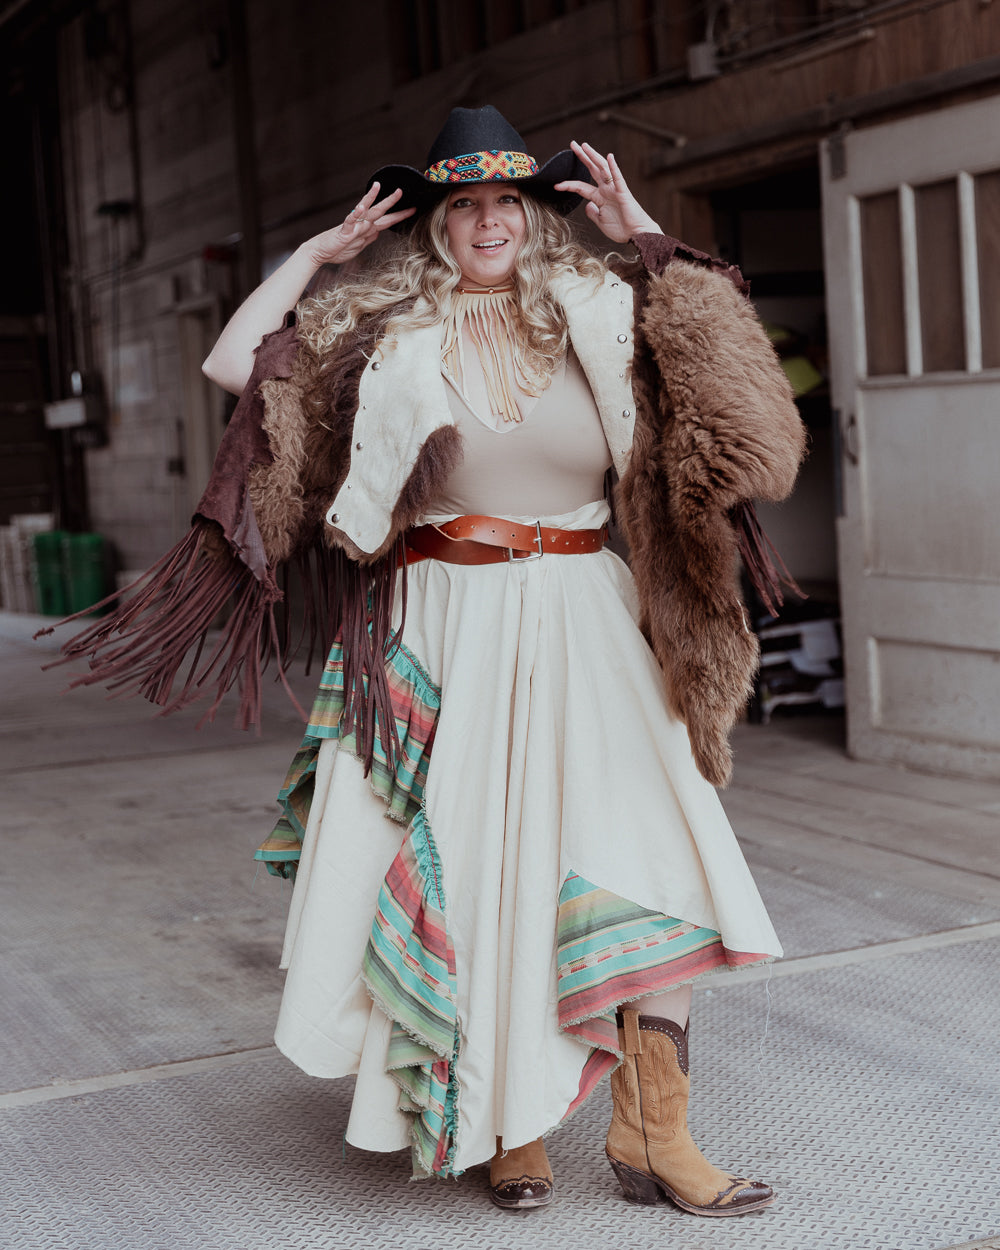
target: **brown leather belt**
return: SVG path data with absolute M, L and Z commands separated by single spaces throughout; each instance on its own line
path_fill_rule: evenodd
M 455 564 L 472 565 L 533 560 L 545 554 L 584 554 L 599 551 L 605 543 L 606 528 L 587 530 L 567 530 L 513 522 L 490 516 L 462 516 L 444 524 L 414 527 L 406 532 L 407 561 L 411 563 L 424 558 L 432 558 Z

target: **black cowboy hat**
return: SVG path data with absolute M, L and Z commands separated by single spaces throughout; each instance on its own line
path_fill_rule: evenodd
M 377 180 L 384 195 L 398 188 L 404 192 L 392 211 L 415 207 L 417 216 L 431 208 L 458 185 L 494 181 L 515 182 L 525 190 L 548 203 L 563 215 L 569 214 L 581 200 L 579 194 L 554 191 L 555 183 L 571 180 L 593 182 L 585 166 L 569 148 L 560 151 L 541 167 L 526 151 L 523 139 L 494 107 L 486 106 L 478 109 L 454 108 L 430 149 L 424 172 L 407 165 L 388 165 L 377 170 L 368 181 L 366 191 Z M 410 216 L 392 229 L 409 229 L 414 219 Z

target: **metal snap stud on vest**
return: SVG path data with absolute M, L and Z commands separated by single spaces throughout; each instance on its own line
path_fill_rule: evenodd
M 382 366 L 380 361 L 373 361 L 371 367 L 373 371 L 379 370 Z
M 363 449 L 363 443 L 359 441 L 359 442 L 356 443 L 356 450 L 360 450 L 359 451 Z
M 626 409 L 622 411 L 622 417 L 626 419 L 630 418 L 632 414 L 630 410 Z
M 628 336 L 624 334 L 620 334 L 618 337 L 618 342 L 623 344 L 628 342 Z
M 337 513 L 332 513 L 329 519 L 333 523 L 339 522 L 341 516 Z

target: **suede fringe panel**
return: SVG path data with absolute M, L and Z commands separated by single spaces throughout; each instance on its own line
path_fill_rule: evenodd
M 243 729 L 260 722 L 261 674 L 272 658 L 278 657 L 279 643 L 274 607 L 281 594 L 270 576 L 260 582 L 246 566 L 220 551 L 211 523 L 200 522 L 145 574 L 122 593 L 128 596 L 120 606 L 63 644 L 61 658 L 48 667 L 87 658 L 91 671 L 72 680 L 69 688 L 102 683 L 116 696 L 142 695 L 169 714 L 211 693 L 212 702 L 199 724 L 213 720 L 224 696 L 235 684 L 240 696 L 237 722 Z M 235 608 L 206 656 L 209 632 L 217 615 L 231 601 Z M 116 593 L 95 606 L 108 606 L 120 597 Z M 53 632 L 51 626 L 35 636 Z
M 295 570 L 302 582 L 305 607 L 302 634 L 292 646 L 288 613 L 280 629 L 275 611 L 284 596 L 270 575 L 260 581 L 219 543 L 217 526 L 201 521 L 138 581 L 93 606 L 108 607 L 127 594 L 126 601 L 61 645 L 62 656 L 46 669 L 86 658 L 91 671 L 73 678 L 68 688 L 102 683 L 117 697 L 141 695 L 170 714 L 207 696 L 213 700 L 198 725 L 213 721 L 224 697 L 235 685 L 240 696 L 236 724 L 243 729 L 261 725 L 262 675 L 273 659 L 278 677 L 304 723 L 309 719 L 285 680 L 287 663 L 305 644 L 307 673 L 316 654 L 324 661 L 337 634 L 343 634 L 345 688 L 348 692 L 344 726 L 346 733 L 355 729 L 366 776 L 372 769 L 376 731 L 390 761 L 398 756 L 399 744 L 384 663 L 398 645 L 402 629 L 392 631 L 391 616 L 396 580 L 398 552 L 372 566 L 359 567 L 342 552 L 318 547 L 297 557 Z M 228 604 L 233 611 L 211 646 L 208 639 L 214 621 Z M 406 600 L 404 567 L 402 589 L 404 619 Z M 52 625 L 37 632 L 36 637 L 54 632 Z M 65 620 L 81 619 L 90 608 Z
M 394 764 L 399 755 L 399 742 L 386 671 L 386 660 L 392 656 L 401 640 L 406 610 L 406 576 L 404 543 L 401 536 L 386 557 L 372 565 L 359 566 L 338 549 L 333 555 L 340 575 L 336 580 L 339 593 L 340 632 L 343 645 L 343 675 L 345 706 L 340 732 L 344 737 L 354 731 L 366 778 L 373 768 L 375 735 L 377 731 L 386 757 Z M 392 631 L 391 617 L 396 584 L 397 561 L 401 569 L 402 616 L 398 630 Z
M 784 603 L 783 586 L 802 599 L 807 598 L 790 573 L 784 561 L 759 522 L 755 507 L 752 502 L 743 502 L 731 511 L 730 516 L 737 534 L 738 549 L 746 572 L 760 600 L 772 618 L 778 617 L 778 610 Z

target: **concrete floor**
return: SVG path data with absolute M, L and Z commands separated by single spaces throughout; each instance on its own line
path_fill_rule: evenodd
M 250 855 L 270 826 L 275 791 L 299 737 L 296 718 L 280 691 L 270 691 L 267 728 L 259 740 L 221 724 L 195 733 L 192 716 L 159 720 L 143 702 L 108 702 L 96 689 L 59 697 L 63 676 L 38 670 L 56 644 L 30 641 L 34 620 L 0 615 L 5 817 L 0 913 L 3 1046 L 0 1075 L 0 1249 L 267 1250 L 282 1247 L 616 1247 L 722 1250 L 920 1250 L 1000 1246 L 997 968 L 1000 955 L 1000 787 L 849 761 L 837 717 L 800 717 L 737 730 L 737 779 L 723 798 L 785 945 L 787 958 L 773 969 L 720 975 L 695 994 L 692 1127 L 709 1156 L 766 1177 L 779 1191 L 779 1204 L 760 1215 L 716 1221 L 624 1204 L 603 1158 L 606 1087 L 551 1140 L 558 1200 L 547 1210 L 511 1215 L 489 1205 L 480 1169 L 454 1182 L 409 1183 L 405 1155 L 375 1156 L 341 1145 L 352 1082 L 308 1079 L 274 1052 L 270 1038 L 281 981 L 276 966 L 289 888 L 255 870 Z

